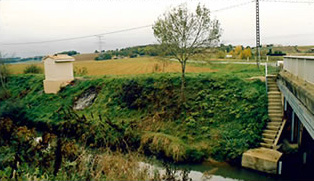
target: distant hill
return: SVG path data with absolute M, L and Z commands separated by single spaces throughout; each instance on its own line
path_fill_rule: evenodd
M 306 56 L 304 55 L 310 56 L 314 56 L 314 52 L 310 52 L 312 51 L 310 50 L 314 48 L 314 46 L 275 46 L 274 48 L 273 46 L 273 51 L 280 51 L 284 52 L 288 55 L 293 55 Z
M 95 60 L 96 57 L 98 57 L 99 53 L 87 53 L 85 54 L 80 54 L 72 56 L 74 57 L 76 61 L 86 61 Z

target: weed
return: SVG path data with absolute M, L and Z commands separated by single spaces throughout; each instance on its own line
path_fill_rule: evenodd
M 31 65 L 29 65 L 26 67 L 25 68 L 23 72 L 25 73 L 23 74 L 37 74 L 42 73 L 42 69 L 39 67 L 33 64 Z

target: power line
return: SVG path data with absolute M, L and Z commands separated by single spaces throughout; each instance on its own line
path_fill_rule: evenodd
M 256 0 L 253 0 L 246 2 L 234 5 L 230 6 L 215 10 L 214 10 L 210 12 L 214 12 L 214 13 L 222 11 L 227 10 L 234 8 L 235 8 L 249 4 L 254 2 Z
M 18 45 L 35 44 L 48 43 L 57 42 L 73 40 L 88 38 L 98 36 L 96 37 L 103 36 L 113 34 L 124 32 L 135 30 L 141 29 L 153 26 L 151 25 L 146 25 L 144 26 L 135 27 L 133 28 L 123 29 L 115 31 L 103 33 L 91 35 L 76 37 L 71 38 L 57 39 L 53 40 L 39 41 L 32 42 L 14 43 L 4 43 L 0 44 L 1 45 L 7 46 L 14 45 Z
M 7 46 L 19 45 L 36 44 L 49 43 L 58 42 L 75 40 L 80 39 L 90 38 L 95 36 L 101 39 L 102 36 L 113 34 L 130 31 L 150 27 L 153 25 L 144 25 L 146 26 L 141 26 L 132 28 L 124 29 L 110 32 L 97 34 L 84 36 L 69 38 L 58 39 L 52 40 L 38 41 L 30 42 L 12 43 L 4 43 L 0 44 L 0 45 Z M 214 13 L 222 11 L 227 10 L 238 7 L 246 5 L 251 3 L 255 1 L 253 0 L 250 1 L 246 2 L 230 6 L 215 10 L 211 11 L 214 12 Z M 100 41 L 102 40 L 98 40 Z
M 310 4 L 314 3 L 314 1 L 312 0 L 306 0 L 308 1 L 300 0 L 261 0 L 259 1 L 268 2 L 272 2 L 287 3 L 303 3 Z
M 28 42 L 14 43 L 0 43 L 0 45 L 6 46 L 17 45 L 37 44 L 48 43 L 58 42 L 75 40 L 89 38 L 97 36 L 100 40 L 102 36 L 119 33 L 124 32 L 141 29 L 147 28 L 153 26 L 151 25 L 144 25 L 146 26 L 132 27 L 134 28 L 123 29 L 115 31 L 97 34 L 90 35 L 77 37 L 69 38 L 58 39 L 41 41 Z M 258 1 L 269 2 L 273 2 L 292 3 L 314 3 L 314 0 L 290 0 L 251 0 L 246 2 L 237 4 L 219 9 L 211 11 L 211 12 L 215 13 L 243 6 Z

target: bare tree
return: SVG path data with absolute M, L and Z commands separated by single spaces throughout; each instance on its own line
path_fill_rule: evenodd
M 218 20 L 212 20 L 210 17 L 210 11 L 206 7 L 199 4 L 196 9 L 194 13 L 189 11 L 185 5 L 181 5 L 165 13 L 157 20 L 153 26 L 154 34 L 163 49 L 180 62 L 182 70 L 181 83 L 181 98 L 184 103 L 185 99 L 184 91 L 185 87 L 185 78 L 186 64 L 190 57 L 195 54 L 201 52 L 207 48 L 211 47 L 218 43 L 219 41 L 221 29 Z

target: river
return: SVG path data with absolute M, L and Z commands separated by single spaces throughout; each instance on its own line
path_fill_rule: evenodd
M 256 181 L 254 180 L 263 181 L 270 181 L 293 180 L 314 180 L 313 174 L 314 169 L 313 165 L 302 165 L 294 161 L 290 161 L 283 165 L 283 175 L 278 175 L 268 174 L 257 171 L 251 169 L 247 169 L 239 166 L 233 166 L 227 163 L 223 162 L 222 163 L 216 162 L 215 163 L 211 162 L 205 162 L 201 164 L 183 164 L 171 165 L 178 170 L 176 174 L 177 178 L 182 178 L 182 170 L 186 169 L 190 170 L 188 177 L 196 181 L 200 180 L 227 181 L 241 180 Z M 153 169 L 157 169 L 161 175 L 165 174 L 165 168 L 159 164 L 154 164 L 154 166 L 146 163 L 141 162 L 141 166 L 148 166 L 152 167 L 151 170 L 153 173 Z

